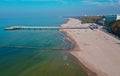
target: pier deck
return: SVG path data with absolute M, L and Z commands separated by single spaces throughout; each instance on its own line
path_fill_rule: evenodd
M 61 27 L 47 26 L 10 26 L 12 27 L 4 28 L 4 30 L 53 30 L 66 29 L 89 29 L 89 27 Z

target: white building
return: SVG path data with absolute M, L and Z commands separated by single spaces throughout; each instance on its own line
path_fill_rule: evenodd
M 120 20 L 120 14 L 117 14 L 116 20 Z

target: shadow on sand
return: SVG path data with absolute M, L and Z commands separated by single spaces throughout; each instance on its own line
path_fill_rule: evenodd
M 115 43 L 118 44 L 120 45 L 120 43 Z

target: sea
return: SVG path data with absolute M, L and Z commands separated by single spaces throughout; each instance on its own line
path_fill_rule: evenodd
M 69 53 L 73 47 L 73 45 L 70 41 L 66 39 L 66 34 L 63 32 L 58 31 L 60 30 L 16 30 L 12 31 L 4 30 L 4 28 L 11 26 L 53 26 L 59 26 L 64 23 L 68 21 L 68 19 L 59 17 L 44 17 L 28 18 L 21 17 L 17 18 L 0 18 L 0 76 L 87 76 L 87 73 L 81 67 L 77 59 L 74 57 Z

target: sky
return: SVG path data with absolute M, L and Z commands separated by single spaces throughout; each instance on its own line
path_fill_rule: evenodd
M 14 17 L 19 16 L 27 16 L 25 17 L 30 16 L 74 16 L 91 15 L 101 15 L 116 14 L 120 13 L 120 0 L 0 0 L 0 17 L 7 17 L 16 16 Z

